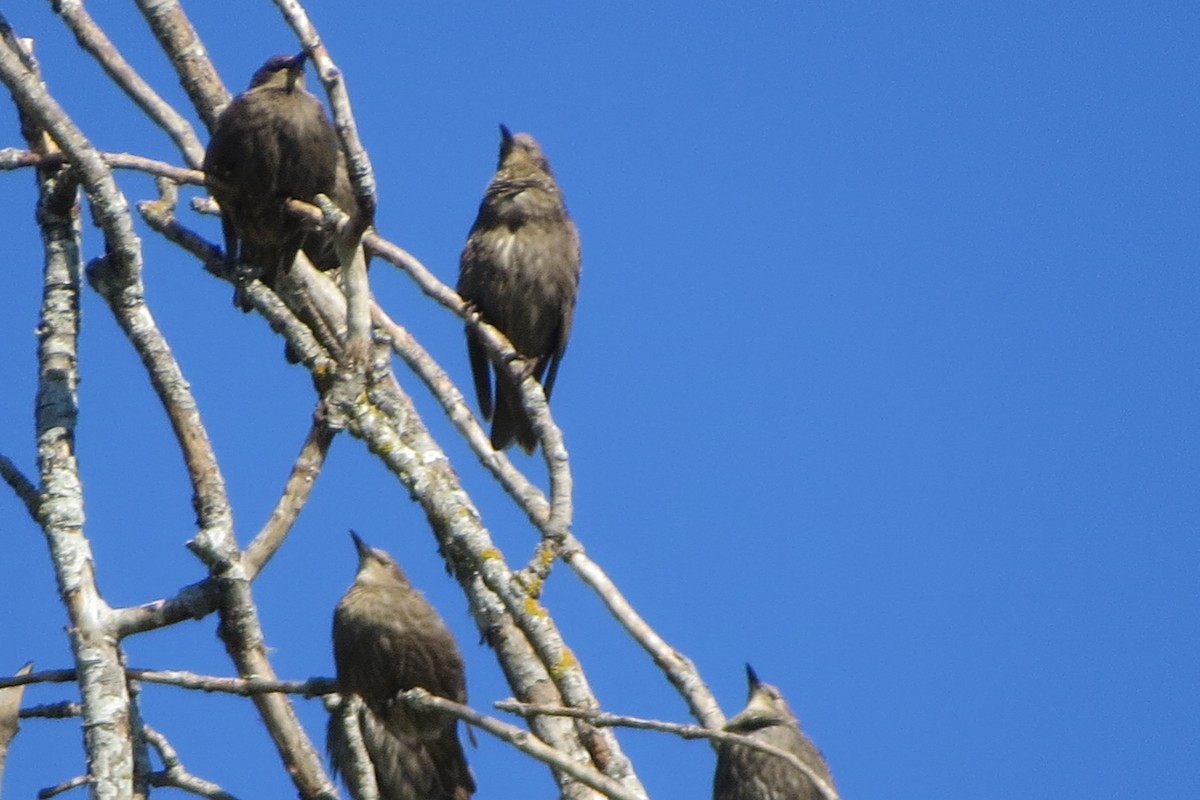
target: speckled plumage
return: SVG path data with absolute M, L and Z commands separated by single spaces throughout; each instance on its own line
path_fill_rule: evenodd
M 461 256 L 458 292 L 478 309 L 485 321 L 504 332 L 520 355 L 532 362 L 532 375 L 541 382 L 548 400 L 571 329 L 581 269 L 580 239 L 549 165 L 537 142 L 526 133 L 511 134 L 503 125 L 498 169 L 489 185 Z M 482 417 L 492 420 L 491 442 L 496 449 L 505 449 L 515 440 L 529 454 L 538 442 L 521 404 L 519 392 L 503 372 L 497 372 L 494 394 L 492 384 L 493 370 L 481 342 L 467 329 L 468 354 Z
M 364 741 L 373 762 L 381 800 L 467 800 L 476 788 L 458 737 L 456 720 L 441 714 L 414 711 L 395 698 L 398 693 L 417 687 L 457 702 L 466 702 L 464 666 L 456 641 L 438 613 L 408 581 L 400 566 L 384 551 L 370 548 L 352 533 L 360 557 L 355 581 L 339 602 L 334 612 L 333 639 L 339 693 L 359 695 L 364 702 L 360 717 Z M 330 718 L 328 749 L 336 771 L 348 762 L 348 747 L 337 718 Z
M 273 56 L 255 73 L 247 90 L 235 97 L 218 117 L 203 163 L 207 188 L 220 206 L 226 259 L 246 277 L 257 277 L 273 288 L 279 273 L 288 270 L 307 235 L 302 223 L 286 211 L 285 202 L 290 198 L 312 202 L 318 193 L 331 194 L 335 188 L 338 164 L 342 157 L 336 134 L 319 101 L 304 88 L 303 69 L 305 53 L 294 56 Z M 246 311 L 250 306 L 238 290 L 234 301 Z
M 824 800 L 825 795 L 807 776 L 791 764 L 773 755 L 739 745 L 723 742 L 718 745 L 718 758 L 714 777 L 713 800 Z M 796 717 L 776 687 L 760 682 L 748 664 L 749 696 L 746 708 L 726 723 L 725 731 L 748 736 L 760 742 L 777 747 L 796 756 L 832 788 L 833 780 L 828 765 L 820 751 L 801 730 Z

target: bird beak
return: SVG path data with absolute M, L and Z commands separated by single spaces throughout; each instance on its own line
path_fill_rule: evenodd
M 291 90 L 297 82 L 302 82 L 304 69 L 305 64 L 309 57 L 309 53 L 307 49 L 295 55 L 287 62 L 288 78 L 288 89 Z
M 751 665 L 748 662 L 745 666 L 748 683 L 749 691 L 752 694 L 761 684 L 761 683 L 755 671 Z
M 309 51 L 306 49 L 301 51 L 291 58 L 287 63 L 288 71 L 297 72 L 302 70 L 310 55 Z
M 351 530 L 350 535 L 355 545 L 360 561 L 360 562 L 368 558 L 371 553 L 371 548 L 359 536 L 355 531 Z
M 500 162 L 502 164 L 511 152 L 514 144 L 514 138 L 512 133 L 504 124 L 500 124 L 499 129 L 501 133 Z

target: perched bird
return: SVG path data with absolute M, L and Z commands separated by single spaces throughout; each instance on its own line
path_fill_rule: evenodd
M 245 311 L 251 307 L 240 288 L 243 281 L 255 276 L 273 288 L 279 274 L 288 270 L 307 236 L 303 224 L 287 212 L 285 204 L 289 198 L 312 202 L 317 193 L 334 193 L 339 162 L 343 158 L 336 133 L 319 100 L 303 88 L 306 51 L 293 56 L 272 56 L 253 76 L 248 89 L 233 99 L 218 117 L 203 163 L 206 185 L 220 207 L 226 259 L 230 267 L 238 269 L 239 283 L 234 302 Z
M 549 164 L 538 143 L 527 133 L 512 133 L 502 124 L 498 169 L 487 188 L 461 256 L 458 293 L 475 307 L 486 321 L 504 333 L 520 355 L 531 362 L 533 376 L 541 382 L 548 400 L 571 328 L 578 288 L 581 258 L 579 238 Z M 516 439 L 526 453 L 532 453 L 538 442 L 520 400 L 519 390 L 503 369 L 496 370 L 496 385 L 493 397 L 489 360 L 483 345 L 468 327 L 467 338 L 469 358 L 482 417 L 492 420 L 491 443 L 496 450 L 505 449 Z
M 409 708 L 396 695 L 418 686 L 434 694 L 463 704 L 466 699 L 463 661 L 454 637 L 436 611 L 410 583 L 397 562 L 383 550 L 371 548 L 351 531 L 358 554 L 358 568 L 354 582 L 336 606 L 332 629 L 338 688 L 343 695 L 356 694 L 364 701 L 359 717 L 365 746 L 373 765 L 381 800 L 467 800 L 476 789 L 457 734 L 457 721 L 449 716 Z M 339 718 L 330 717 L 327 746 L 335 771 L 346 771 L 352 755 Z
M 808 776 L 791 764 L 777 756 L 736 744 L 719 742 L 712 800 L 823 800 L 826 796 Z M 828 765 L 820 751 L 801 730 L 796 717 L 776 687 L 760 682 L 752 667 L 746 665 L 749 688 L 747 707 L 725 724 L 724 731 L 747 736 L 795 755 L 832 789 L 833 781 Z

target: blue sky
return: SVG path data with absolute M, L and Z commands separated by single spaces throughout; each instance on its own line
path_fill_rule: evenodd
M 1200 8 L 1184 3 L 799 3 L 527 4 L 452 7 L 311 1 L 306 5 L 345 75 L 380 188 L 378 228 L 449 282 L 496 155 L 498 122 L 535 134 L 548 152 L 582 235 L 585 268 L 573 335 L 552 404 L 573 458 L 577 534 L 658 631 L 694 661 L 730 715 L 744 702 L 743 662 L 780 687 L 828 757 L 843 797 L 1062 797 L 1187 797 L 1200 795 L 1200 568 L 1198 443 L 1200 220 Z M 79 449 L 100 586 L 114 605 L 151 601 L 203 576 L 184 543 L 194 532 L 186 476 L 142 369 L 97 295 L 84 299 Z M 473 703 L 484 709 L 509 694 L 415 505 L 353 438 L 339 439 L 292 538 L 254 586 L 278 672 L 290 679 L 331 674 L 330 613 L 355 568 L 348 527 L 395 555 L 459 634 Z M 234 311 L 229 291 L 179 251 L 146 234 L 146 285 L 152 307 L 196 393 L 228 481 L 243 544 L 266 519 L 305 433 L 315 397 L 304 370 L 283 364 L 280 344 L 261 319 Z M 30 172 L 0 175 L 8 286 L 0 297 L 0 450 L 33 474 L 32 405 L 40 261 Z M 147 687 L 144 714 L 174 742 L 187 768 L 242 797 L 293 796 L 249 702 Z M 682 701 L 569 571 L 558 567 L 544 597 L 607 710 L 686 722 Z M 0 490 L 2 671 L 70 665 L 46 545 L 11 494 Z M 167 140 L 111 89 L 43 3 L 5 11 L 18 33 L 34 36 L 50 88 L 101 147 L 180 161 Z M 229 87 L 239 92 L 265 56 L 297 48 L 272 3 L 200 3 L 187 8 Z M 525 562 L 536 536 L 474 461 L 415 379 L 400 373 L 511 562 Z M 26 797 L 81 770 L 80 733 L 73 723 L 29 720 L 13 748 L 4 779 L 11 796 Z M 373 267 L 376 296 L 467 387 L 469 379 L 460 325 L 385 263 Z M 703 744 L 638 731 L 621 737 L 653 797 L 705 797 L 713 758 Z M 231 674 L 212 618 L 128 641 L 131 664 Z M 484 799 L 553 795 L 547 772 L 485 736 L 469 756 Z M 92 3 L 92 11 L 143 73 L 183 109 L 183 95 L 135 10 Z M 0 147 L 21 144 L 11 105 L 0 103 Z M 318 702 L 298 701 L 311 734 L 321 742 L 325 714 Z M 71 697 L 60 686 L 30 688 L 26 705 Z M 130 200 L 154 196 L 149 180 L 120 176 Z M 183 212 L 185 221 L 217 242 L 217 221 Z M 85 253 L 98 256 L 103 242 L 89 226 Z M 541 461 L 513 456 L 543 483 Z

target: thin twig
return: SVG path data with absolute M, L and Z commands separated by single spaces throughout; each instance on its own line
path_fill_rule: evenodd
M 479 712 L 472 708 L 431 694 L 422 688 L 415 688 L 400 694 L 404 701 L 419 708 L 434 709 L 453 716 L 491 734 L 501 740 L 507 742 L 523 752 L 569 775 L 581 783 L 615 800 L 645 800 L 645 796 L 634 791 L 619 782 L 596 770 L 585 767 L 571 760 L 558 750 L 551 747 L 528 731 Z
M 615 618 L 652 658 L 687 703 L 692 714 L 703 726 L 717 728 L 724 724 L 725 718 L 713 694 L 701 678 L 693 662 L 672 646 L 647 623 L 599 565 L 587 556 L 582 545 L 574 535 L 568 534 L 564 543 L 563 557 L 582 581 L 595 591 Z
M 37 522 L 40 500 L 39 495 L 35 486 L 7 456 L 0 455 L 0 474 L 15 492 L 26 508 L 32 519 Z
M 112 42 L 86 11 L 81 0 L 56 0 L 54 7 L 74 34 L 82 49 L 92 55 L 111 78 L 146 114 L 153 122 L 163 129 L 176 144 L 190 165 L 200 167 L 204 156 L 204 149 L 191 126 L 174 108 L 160 97 L 154 90 L 125 60 Z
M 839 800 L 836 790 L 810 766 L 793 753 L 744 735 L 731 733 L 722 730 L 596 711 L 564 707 L 540 706 L 509 699 L 498 701 L 494 704 L 496 708 L 525 717 L 540 715 L 555 715 L 588 721 L 597 726 L 612 727 L 621 727 L 670 733 L 685 739 L 704 739 L 743 746 L 783 759 L 806 775 L 828 800 Z
M 177 187 L 169 182 L 159 181 L 160 198 L 156 200 L 139 202 L 138 206 L 143 218 L 151 228 L 201 260 L 207 272 L 231 283 L 236 282 L 236 276 L 230 269 L 220 249 L 177 221 L 175 210 L 178 197 Z M 283 335 L 293 351 L 305 365 L 317 371 L 326 371 L 334 366 L 329 353 L 316 339 L 314 333 L 288 307 L 277 294 L 258 281 L 252 281 L 243 288 L 255 307 L 266 319 L 272 328 Z M 293 280 L 300 280 L 300 274 L 308 275 L 317 272 L 303 260 L 299 258 L 292 268 L 290 276 Z
M 72 701 L 62 701 L 55 703 L 38 705 L 20 709 L 19 717 L 23 719 L 30 718 L 62 719 L 82 716 L 83 710 L 82 704 Z
M 74 682 L 76 678 L 76 672 L 73 668 L 66 670 L 58 670 L 18 673 L 12 677 L 0 678 L 0 689 L 12 686 L 18 686 L 39 683 L 59 683 Z
M 304 48 L 308 51 L 326 91 L 333 116 L 333 122 L 342 144 L 360 209 L 359 230 L 353 231 L 356 240 L 374 220 L 376 205 L 376 187 L 369 157 L 360 140 L 342 72 L 336 65 L 303 7 L 295 0 L 275 0 L 276 4 Z
M 89 784 L 89 775 L 79 775 L 52 787 L 44 788 L 38 791 L 37 797 L 41 800 L 46 800 L 48 799 L 75 788 Z
M 298 695 L 308 698 L 329 694 L 336 691 L 335 679 L 318 677 L 302 681 L 288 681 L 272 679 L 231 677 L 203 675 L 183 670 L 153 670 L 129 667 L 124 671 L 128 678 L 148 683 L 174 686 L 185 689 L 248 696 L 276 693 Z M 7 678 L 0 678 L 0 689 L 31 684 L 72 682 L 76 680 L 76 670 L 51 670 L 17 675 Z
M 102 152 L 100 158 L 112 168 L 134 170 L 158 177 L 168 178 L 178 184 L 204 185 L 204 173 L 198 170 L 182 167 L 158 160 L 127 153 Z M 10 170 L 28 167 L 57 168 L 68 163 L 64 155 L 60 153 L 41 155 L 33 151 L 16 148 L 2 148 L 0 152 L 0 170 Z
M 267 522 L 246 549 L 243 558 L 248 577 L 252 581 L 281 545 L 307 501 L 319 475 L 335 433 L 318 415 L 314 414 L 313 422 L 287 480 L 282 494 Z
M 312 678 L 305 681 L 288 681 L 273 679 L 208 676 L 184 671 L 170 671 L 135 669 L 127 670 L 130 677 L 148 683 L 174 686 L 185 689 L 232 694 L 246 697 L 268 694 L 291 694 L 309 698 L 325 695 L 336 691 L 336 680 L 329 678 Z
M 521 390 L 523 405 L 539 438 L 547 467 L 550 486 L 550 499 L 548 503 L 540 491 L 530 492 L 528 480 L 518 480 L 504 468 L 505 462 L 490 456 L 488 448 L 479 447 L 473 435 L 464 434 L 481 463 L 498 478 L 543 534 L 543 540 L 521 577 L 533 593 L 538 593 L 570 528 L 573 512 L 572 498 L 573 484 L 569 459 L 561 431 L 554 422 L 540 384 L 522 368 L 522 358 L 502 332 L 483 321 L 479 313 L 407 251 L 369 231 L 362 240 L 370 252 L 402 269 L 424 293 L 460 317 L 477 334 L 495 363 L 504 365 Z M 453 397 L 443 398 L 436 384 L 426 381 L 453 419 L 450 406 L 456 401 Z
M 163 734 L 148 725 L 144 725 L 142 729 L 146 739 L 154 748 L 163 762 L 164 771 L 149 774 L 150 782 L 152 786 L 177 788 L 211 800 L 237 800 L 234 796 L 221 789 L 219 785 L 193 775 L 184 768 L 177 752 Z

